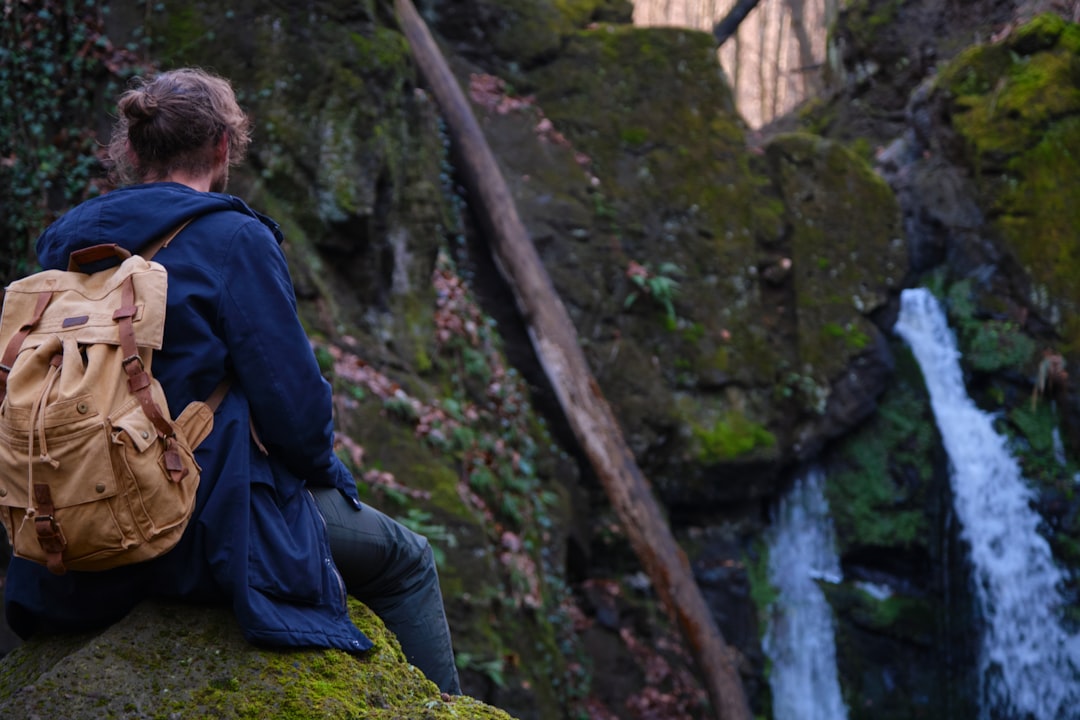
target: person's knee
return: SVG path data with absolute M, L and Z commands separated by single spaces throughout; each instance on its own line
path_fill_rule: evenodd
M 434 551 L 427 537 L 395 521 L 396 529 L 396 541 L 401 558 L 400 562 L 404 566 L 419 568 L 434 568 L 435 564 Z
M 434 549 L 425 535 L 415 534 L 415 538 L 413 547 L 416 559 L 416 571 L 425 577 L 437 576 L 437 570 Z

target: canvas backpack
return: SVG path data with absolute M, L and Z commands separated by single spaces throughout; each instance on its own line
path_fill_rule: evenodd
M 15 555 L 43 564 L 56 574 L 71 570 L 95 571 L 147 560 L 170 550 L 180 538 L 192 514 L 201 472 L 192 451 L 212 430 L 214 408 L 228 389 L 220 385 L 206 402 L 193 402 L 173 421 L 162 387 L 151 375 L 152 352 L 162 345 L 166 307 L 167 277 L 165 267 L 148 259 L 182 229 L 183 225 L 137 256 L 116 245 L 98 245 L 71 254 L 68 270 L 46 270 L 16 281 L 6 288 L 0 320 L 0 462 L 0 514 Z M 111 260 L 113 266 L 96 272 L 83 271 Z

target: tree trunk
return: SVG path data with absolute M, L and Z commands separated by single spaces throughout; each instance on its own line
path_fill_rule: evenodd
M 676 619 L 702 674 L 717 717 L 726 720 L 751 720 L 749 706 L 734 660 L 734 653 L 727 647 L 696 584 L 687 557 L 675 540 L 664 516 L 588 366 L 578 342 L 576 331 L 525 229 L 503 176 L 461 89 L 426 26 L 410 0 L 395 0 L 395 11 L 422 74 L 442 110 L 462 165 L 460 169 L 471 203 L 487 224 L 496 262 L 514 294 L 536 352 L 572 428 L 621 521 L 634 550 L 668 612 Z

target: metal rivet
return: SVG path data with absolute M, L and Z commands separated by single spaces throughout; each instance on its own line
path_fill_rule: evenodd
M 77 412 L 81 414 L 86 414 L 89 410 L 87 403 L 83 402 L 79 402 L 76 407 Z
M 99 493 L 103 493 L 106 489 L 106 485 L 100 482 L 95 485 L 95 490 Z
M 149 432 L 144 430 L 140 432 L 142 439 L 148 439 L 149 437 Z
M 8 492 L 6 488 L 0 488 L 0 497 L 4 497 L 6 496 Z

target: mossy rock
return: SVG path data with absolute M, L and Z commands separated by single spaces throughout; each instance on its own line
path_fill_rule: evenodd
M 360 657 L 334 650 L 266 650 L 247 644 L 228 609 L 147 602 L 137 607 L 129 616 L 100 634 L 42 637 L 25 644 L 0 661 L 0 714 L 10 718 L 61 717 L 67 720 L 169 718 L 228 720 L 274 718 L 281 720 L 344 720 L 406 718 L 437 720 L 443 718 L 510 720 L 508 713 L 467 697 L 444 697 L 433 683 L 406 660 L 396 639 L 368 608 L 351 600 L 353 620 L 373 641 L 375 647 Z
M 788 134 L 773 139 L 765 149 L 772 173 L 784 200 L 791 231 L 791 265 L 795 287 L 800 371 L 825 386 L 845 370 L 852 358 L 870 348 L 879 332 L 868 317 L 901 288 L 908 272 L 908 260 L 897 200 L 885 181 L 873 172 L 867 163 L 839 143 L 808 134 Z
M 488 133 L 516 195 L 549 200 L 522 203 L 522 217 L 577 328 L 583 349 L 637 456 L 657 459 L 645 472 L 667 487 L 663 475 L 685 480 L 694 469 L 671 465 L 693 457 L 759 459 L 762 451 L 774 458 L 778 443 L 768 442 L 767 400 L 783 362 L 784 337 L 771 331 L 757 288 L 758 245 L 774 243 L 782 233 L 781 208 L 763 175 L 751 167 L 743 123 L 736 112 L 709 34 L 681 29 L 601 25 L 570 35 L 557 58 L 528 74 L 528 88 L 538 108 L 567 141 L 568 148 L 528 139 L 537 120 L 522 118 L 524 141 L 509 149 L 505 131 Z M 648 268 L 650 279 L 674 288 L 668 295 L 641 288 L 627 274 L 635 265 Z M 504 129 L 510 116 L 490 117 L 481 112 L 484 130 Z M 561 175 L 548 170 L 558 156 Z
M 993 230 L 1029 277 L 1025 301 L 1058 329 L 1064 352 L 1080 352 L 1080 256 L 1075 239 L 1080 235 L 1080 206 L 1075 202 L 1074 181 L 1080 173 L 1080 26 L 1053 15 L 1039 16 L 1000 43 L 972 47 L 943 69 L 936 86 L 943 99 L 953 128 L 962 140 L 962 159 L 971 169 Z

